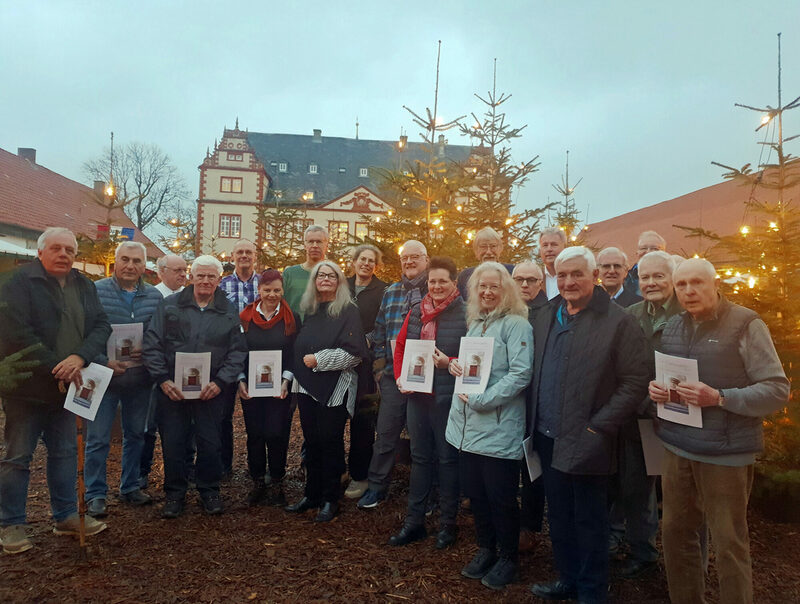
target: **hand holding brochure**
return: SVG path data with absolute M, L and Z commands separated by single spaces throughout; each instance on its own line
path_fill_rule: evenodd
M 487 386 L 492 364 L 494 341 L 494 337 L 461 337 L 458 362 L 462 369 L 462 375 L 456 377 L 454 393 L 459 394 L 479 394 L 484 392 Z
M 211 352 L 197 353 L 187 353 L 177 352 L 175 360 L 175 377 L 174 382 L 182 393 L 185 399 L 199 399 L 202 389 L 210 380 Z
M 407 339 L 405 345 L 400 380 L 404 390 L 425 393 L 432 393 L 432 388 L 434 368 L 433 357 L 436 343 L 432 340 L 421 340 Z
M 282 359 L 280 350 L 276 351 L 250 351 L 248 365 L 248 392 L 251 397 L 278 397 L 281 392 Z
M 657 404 L 658 409 L 657 414 L 659 418 L 684 425 L 702 428 L 702 411 L 700 407 L 682 401 L 676 389 L 677 385 L 682 382 L 695 382 L 699 381 L 698 367 L 697 360 L 674 356 L 655 352 L 656 381 L 664 386 L 669 392 L 669 401 Z
M 73 413 L 90 421 L 94 420 L 100 404 L 113 376 L 113 370 L 105 366 L 90 362 L 90 365 L 81 370 L 82 384 L 80 388 L 76 388 L 74 382 L 70 384 L 64 404 L 64 408 Z
M 143 323 L 134 323 L 130 324 L 112 324 L 112 333 L 107 342 L 107 356 L 109 360 L 124 362 L 126 367 L 141 366 L 141 361 L 134 360 L 132 356 L 134 352 L 140 352 L 142 348 L 143 330 Z

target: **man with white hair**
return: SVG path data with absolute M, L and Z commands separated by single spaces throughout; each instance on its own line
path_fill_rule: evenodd
M 500 262 L 500 257 L 503 250 L 503 244 L 501 235 L 491 227 L 488 226 L 481 229 L 477 232 L 472 244 L 473 251 L 479 264 L 486 262 Z M 462 297 L 466 301 L 468 297 L 468 289 L 467 284 L 476 267 L 474 266 L 463 269 L 458 276 L 457 282 L 457 286 Z M 510 274 L 514 268 L 513 264 L 503 264 Z
M 197 446 L 196 485 L 207 514 L 221 514 L 223 510 L 219 487 L 222 470 L 220 428 L 223 404 L 222 392 L 237 383 L 247 358 L 247 348 L 240 326 L 239 313 L 219 287 L 223 265 L 213 256 L 204 255 L 196 258 L 191 267 L 192 284 L 176 295 L 164 299 L 153 316 L 144 337 L 143 360 L 148 371 L 158 387 L 157 394 L 158 424 L 161 432 L 164 463 L 166 502 L 162 510 L 162 518 L 176 518 L 183 512 L 184 500 L 188 485 L 186 467 L 186 451 L 190 428 L 194 431 Z M 181 376 L 175 376 L 177 353 L 210 353 L 210 381 L 203 384 L 198 399 L 185 399 Z
M 106 499 L 108 487 L 106 479 L 106 461 L 110 446 L 112 426 L 119 406 L 123 433 L 121 472 L 119 497 L 122 502 L 136 506 L 152 503 L 150 496 L 139 489 L 140 464 L 144 443 L 144 433 L 152 384 L 141 362 L 141 341 L 133 341 L 131 349 L 124 352 L 122 342 L 114 339 L 114 354 L 122 358 L 108 358 L 105 352 L 94 360 L 114 370 L 114 376 L 99 406 L 94 421 L 88 423 L 84 472 L 86 483 L 85 499 L 88 504 L 88 513 L 95 517 L 104 517 L 107 513 Z M 143 333 L 163 297 L 157 290 L 143 280 L 146 260 L 146 247 L 140 242 L 124 241 L 116 248 L 113 275 L 95 283 L 100 300 L 113 328 L 121 325 L 140 324 Z
M 177 293 L 185 287 L 187 263 L 182 257 L 175 254 L 170 253 L 160 257 L 157 261 L 157 270 L 160 281 L 155 287 L 164 297 Z
M 0 537 L 4 553 L 15 554 L 31 549 L 32 545 L 25 532 L 26 508 L 31 459 L 41 436 L 47 449 L 47 471 L 52 515 L 55 522 L 54 533 L 61 535 L 79 535 L 80 521 L 77 511 L 77 452 L 75 415 L 63 408 L 66 389 L 70 382 L 79 387 L 82 383 L 81 370 L 104 351 L 111 329 L 93 283 L 72 267 L 77 251 L 77 242 L 73 233 L 65 228 L 52 227 L 44 231 L 38 241 L 38 258 L 18 269 L 0 290 L 0 357 L 13 354 L 32 346 L 37 346 L 25 358 L 39 363 L 31 368 L 32 376 L 3 392 L 5 454 L 0 464 Z M 92 535 L 106 529 L 106 524 L 89 517 L 85 519 L 85 534 Z
M 557 227 L 547 227 L 540 232 L 539 237 L 539 252 L 544 268 L 545 277 L 544 289 L 548 299 L 552 299 L 557 296 L 559 292 L 554 264 L 555 260 L 558 256 L 567 246 L 567 238 L 564 230 Z
M 656 418 L 655 429 L 665 448 L 662 479 L 664 497 L 662 539 L 670 599 L 674 602 L 705 602 L 705 574 L 700 537 L 707 523 L 717 553 L 716 565 L 719 582 L 719 601 L 727 603 L 749 603 L 753 601 L 752 573 L 747 520 L 747 506 L 752 485 L 755 457 L 763 448 L 762 418 L 787 405 L 790 388 L 767 327 L 756 312 L 731 302 L 718 292 L 715 267 L 705 259 L 691 258 L 681 263 L 673 274 L 675 293 L 685 312 L 668 319 L 661 338 L 661 351 L 666 354 L 698 360 L 699 382 L 679 382 L 676 389 L 682 403 L 699 407 L 702 414 L 702 429 Z M 658 404 L 669 401 L 669 392 L 664 384 L 651 380 L 649 387 L 650 398 Z
M 654 231 L 649 230 L 641 233 L 638 240 L 637 247 L 637 263 L 629 271 L 625 279 L 625 287 L 630 291 L 641 294 L 638 275 L 638 261 L 647 253 L 655 251 L 666 251 L 666 241 L 661 235 Z
M 391 284 L 384 292 L 373 331 L 369 336 L 373 346 L 373 373 L 379 384 L 381 399 L 376 425 L 376 436 L 368 473 L 368 487 L 356 505 L 361 509 L 371 509 L 377 507 L 386 496 L 402 429 L 405 425 L 408 397 L 400 392 L 394 379 L 393 366 L 394 345 L 406 317 L 411 309 L 420 304 L 427 291 L 428 264 L 429 260 L 425 246 L 420 241 L 410 240 L 401 245 L 399 253 L 402 273 L 401 281 Z
M 307 285 L 311 270 L 316 264 L 325 259 L 328 251 L 329 237 L 327 230 L 323 227 L 318 225 L 311 225 L 304 231 L 304 246 L 306 254 L 306 259 L 303 263 L 286 267 L 283 271 L 284 298 L 292 310 L 299 311 L 300 302 Z
M 608 521 L 607 500 L 609 479 L 616 471 L 616 436 L 620 427 L 637 409 L 646 395 L 649 372 L 647 343 L 635 319 L 611 301 L 606 292 L 595 284 L 598 274 L 594 254 L 582 245 L 563 250 L 554 262 L 560 294 L 536 314 L 534 321 L 534 374 L 529 397 L 528 432 L 541 459 L 551 539 L 559 580 L 531 587 L 533 594 L 544 599 L 576 599 L 589 602 L 606 602 L 608 583 Z
M 641 296 L 623 286 L 623 282 L 628 272 L 628 260 L 626 254 L 617 247 L 606 247 L 597 254 L 600 281 L 602 286 L 614 302 L 625 308 L 642 300 Z
M 622 549 L 623 543 L 628 542 L 628 553 L 619 574 L 624 578 L 635 578 L 654 568 L 658 557 L 656 538 L 659 524 L 656 493 L 656 476 L 648 476 L 643 453 L 638 418 L 634 416 L 620 429 L 619 456 L 619 470 L 612 490 L 610 514 L 610 531 L 609 554 L 618 554 Z M 674 292 L 671 278 L 676 263 L 670 255 L 662 251 L 655 251 L 644 255 L 639 262 L 639 278 L 644 300 L 628 307 L 626 311 L 637 319 L 653 351 L 661 351 L 661 336 L 668 319 L 682 311 Z M 638 414 L 644 418 L 649 398 L 645 400 Z

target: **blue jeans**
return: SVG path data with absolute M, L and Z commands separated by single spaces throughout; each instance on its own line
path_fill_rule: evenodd
M 121 406 L 121 420 L 123 432 L 121 472 L 119 493 L 123 495 L 139 489 L 140 462 L 144 445 L 144 438 L 151 387 L 149 384 L 133 388 L 123 389 L 108 388 L 101 402 L 94 420 L 88 423 L 84 471 L 86 486 L 85 501 L 90 501 L 97 498 L 105 498 L 108 490 L 106 464 L 110 446 L 111 432 L 118 406 Z
M 62 407 L 60 402 L 51 405 L 37 404 L 6 397 L 3 404 L 6 417 L 4 436 L 6 447 L 5 457 L 0 463 L 0 525 L 6 526 L 26 523 L 26 504 L 30 473 L 29 466 L 40 435 L 47 448 L 47 479 L 53 518 L 57 523 L 78 512 L 76 491 L 77 469 L 76 416 Z
M 164 488 L 168 500 L 183 500 L 188 489 L 186 451 L 191 439 L 193 428 L 197 447 L 196 468 L 196 484 L 198 492 L 203 496 L 219 492 L 219 482 L 222 472 L 220 433 L 220 423 L 223 411 L 224 390 L 220 395 L 207 401 L 197 400 L 172 401 L 158 391 L 157 413 L 158 424 L 161 435 L 164 466 Z

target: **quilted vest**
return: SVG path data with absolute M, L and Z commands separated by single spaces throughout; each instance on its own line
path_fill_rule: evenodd
M 759 316 L 756 312 L 720 298 L 717 319 L 700 323 L 695 332 L 693 322 L 688 313 L 673 316 L 665 326 L 661 342 L 661 351 L 666 354 L 687 358 L 697 359 L 700 381 L 716 389 L 742 388 L 753 384 L 746 373 L 744 363 L 739 353 L 739 343 L 750 323 Z M 760 452 L 763 448 L 762 418 L 744 416 L 732 413 L 720 407 L 703 407 L 702 411 L 703 427 L 697 428 L 657 419 L 655 426 L 657 435 L 665 442 L 690 453 L 706 455 L 719 455 Z

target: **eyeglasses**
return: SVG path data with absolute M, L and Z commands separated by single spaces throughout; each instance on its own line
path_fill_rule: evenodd
M 481 244 L 477 246 L 480 251 L 495 251 L 499 248 L 499 244 Z
M 175 268 L 165 267 L 161 270 L 168 271 L 177 274 L 185 273 L 187 269 L 183 268 Z
M 502 288 L 498 285 L 490 285 L 488 286 L 483 284 L 479 284 L 478 286 L 478 290 L 482 292 L 487 291 L 489 291 L 493 293 L 499 292 Z
M 420 254 L 411 254 L 413 255 L 401 256 L 399 260 L 403 263 L 414 262 L 420 261 L 419 260 L 424 257 L 424 255 Z
M 524 284 L 528 283 L 535 284 L 541 281 L 541 279 L 532 277 L 528 278 L 522 277 L 513 277 L 514 281 L 521 285 Z
M 368 264 L 372 265 L 376 264 L 376 260 L 372 258 L 363 257 L 359 257 L 361 258 L 357 259 L 357 263 L 364 264 Z
M 316 280 L 321 281 L 338 281 L 338 275 L 335 273 L 328 273 L 318 272 L 316 276 Z
M 614 269 L 615 270 L 621 270 L 625 268 L 623 265 L 616 263 L 612 264 L 601 264 L 599 265 L 601 269 L 606 270 Z

